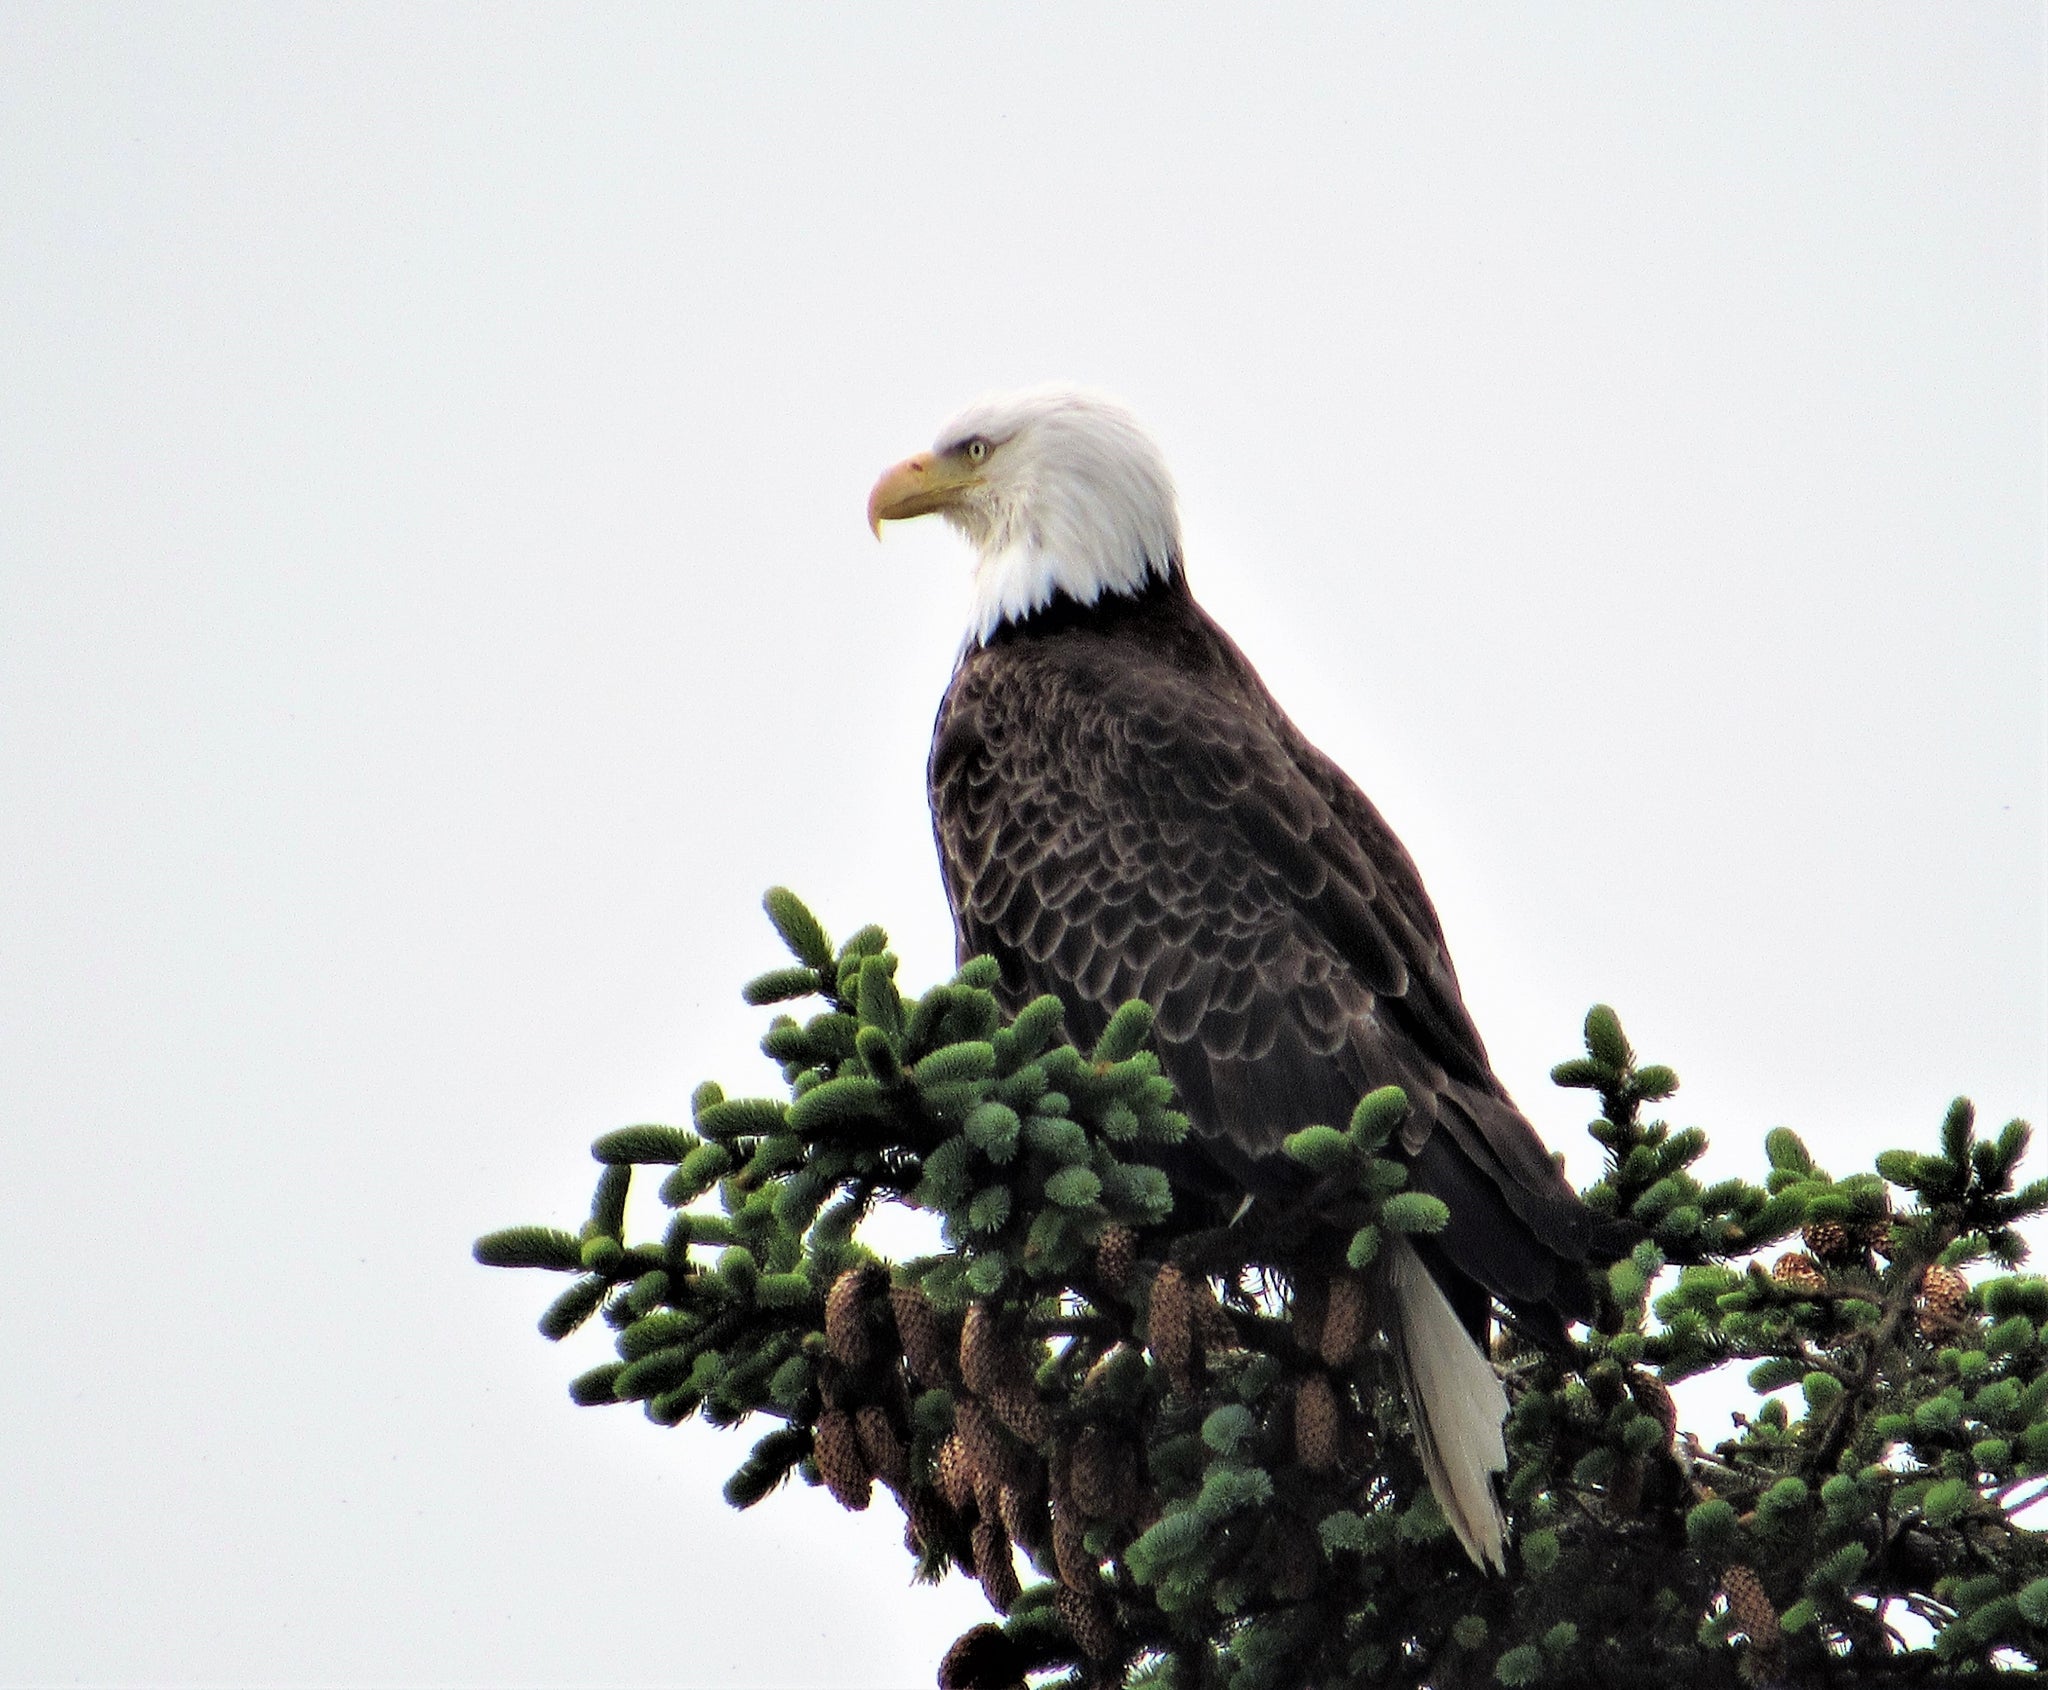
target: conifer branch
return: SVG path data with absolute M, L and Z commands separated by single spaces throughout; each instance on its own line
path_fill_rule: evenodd
M 835 946 L 803 903 L 778 889 L 768 911 L 796 960 L 748 983 L 749 1002 L 823 1005 L 805 1021 L 783 1008 L 763 1037 L 789 1095 L 737 1100 L 700 1087 L 690 1127 L 629 1126 L 597 1141 L 598 1188 L 581 1231 L 517 1226 L 477 1241 L 478 1261 L 572 1276 L 541 1320 L 551 1339 L 601 1318 L 617 1354 L 572 1382 L 578 1404 L 636 1401 L 656 1424 L 771 1422 L 725 1488 L 735 1507 L 756 1506 L 794 1476 L 856 1509 L 892 1501 L 919 1577 L 973 1576 L 1002 1618 L 961 1637 L 938 1670 L 943 1690 L 1008 1690 L 1029 1676 L 1065 1686 L 1278 1690 L 1288 1686 L 1820 1687 L 2032 1680 L 2048 1656 L 2048 1544 L 2017 1517 L 2048 1497 L 2048 1284 L 2020 1273 L 2019 1223 L 2048 1209 L 2048 1181 L 2013 1189 L 2027 1129 L 1980 1139 L 1967 1103 L 1951 1108 L 1929 1152 L 1885 1151 L 1873 1172 L 1831 1177 L 1786 1128 L 1768 1135 L 1764 1181 L 1696 1179 L 1705 1135 L 1643 1116 L 1678 1087 L 1670 1069 L 1640 1063 L 1610 1008 L 1588 1013 L 1584 1051 L 1552 1076 L 1597 1095 L 1605 1168 L 1584 1196 L 1626 1249 L 1597 1279 L 1597 1319 L 1559 1351 L 1505 1326 L 1495 1351 L 1509 1390 L 1510 1576 L 1481 1575 L 1454 1543 L 1412 1451 L 1399 1393 L 1361 1295 L 1385 1232 L 1442 1224 L 1386 1149 L 1406 1102 L 1392 1087 L 1286 1142 L 1311 1197 L 1234 1216 L 1218 1196 L 1176 1179 L 1188 1123 L 1147 1044 L 1150 1011 L 1127 1004 L 1092 1051 L 1062 1043 L 1055 999 L 1003 1016 L 986 960 L 910 1000 L 878 927 Z M 1679 1425 L 1671 1383 L 1741 1367 L 1760 1402 L 1713 1443 Z M 916 1261 L 886 1262 L 861 1241 L 863 1222 L 887 1204 L 936 1215 L 943 1248 Z M 671 1216 L 660 1241 L 627 1240 L 627 1195 L 648 1169 Z

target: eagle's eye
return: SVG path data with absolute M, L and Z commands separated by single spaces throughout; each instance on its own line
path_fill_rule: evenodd
M 985 460 L 989 449 L 987 441 L 977 437 L 969 440 L 964 447 L 965 454 L 970 462 L 978 464 Z

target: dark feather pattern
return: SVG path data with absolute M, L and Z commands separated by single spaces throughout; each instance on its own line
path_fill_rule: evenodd
M 1064 1000 L 1070 1036 L 1091 1042 L 1120 1002 L 1142 997 L 1156 1009 L 1156 1046 L 1191 1115 L 1207 1160 L 1236 1187 L 1278 1196 L 1296 1173 L 1277 1153 L 1285 1135 L 1311 1123 L 1343 1123 L 1362 1094 L 1391 1082 L 1405 1088 L 1413 1109 L 1400 1137 L 1414 1186 L 1444 1199 L 1453 1219 L 1424 1254 L 1462 1314 L 1483 1334 L 1488 1293 L 1545 1331 L 1590 1313 L 1584 1266 L 1596 1252 L 1591 1219 L 1493 1073 L 1460 994 L 1439 923 L 1409 856 L 1365 795 L 1291 724 L 1232 641 L 1199 609 L 1178 569 L 1135 596 L 1107 595 L 1089 607 L 1063 597 L 965 653 L 939 713 L 928 774 L 935 829 L 961 955 L 992 954 L 1012 1009 L 1048 990 Z

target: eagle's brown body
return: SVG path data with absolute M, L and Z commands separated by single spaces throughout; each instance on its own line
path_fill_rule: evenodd
M 1509 1402 L 1486 1345 L 1496 1303 L 1542 1337 L 1592 1313 L 1588 1264 L 1611 1249 L 1499 1082 L 1463 1003 L 1437 919 L 1410 859 L 1370 802 L 1288 720 L 1237 648 L 1199 608 L 1185 585 L 1176 494 L 1163 455 L 1128 410 L 1098 394 L 1055 386 L 981 399 L 945 426 L 934 446 L 885 470 L 867 501 L 870 525 L 940 513 L 975 546 L 968 642 L 939 715 L 928 774 L 935 829 L 962 956 L 993 955 L 1011 1009 L 1047 992 L 1060 998 L 1071 1037 L 1091 1042 L 1122 1002 L 1141 998 L 1156 1010 L 1155 1046 L 1196 1128 L 1173 1167 L 1178 1201 L 1234 1221 L 1246 1198 L 1262 1199 L 1291 1266 L 1313 1266 L 1366 1217 L 1357 1193 L 1316 1185 L 1281 1152 L 1286 1135 L 1311 1124 L 1344 1124 L 1364 1094 L 1397 1083 L 1411 1101 L 1396 1144 L 1413 1188 L 1442 1200 L 1449 1220 L 1434 1236 L 1386 1235 L 1367 1270 L 1371 1295 L 1426 1476 L 1454 1533 L 1477 1565 L 1505 1568 L 1508 1526 L 1500 1495 Z
M 1157 1010 L 1156 1046 L 1210 1157 L 1238 1190 L 1277 1193 L 1289 1184 L 1280 1140 L 1309 1123 L 1342 1124 L 1365 1092 L 1398 1083 L 1412 1102 L 1399 1142 L 1415 1187 L 1443 1199 L 1452 1217 L 1426 1257 L 1464 1322 L 1483 1340 L 1489 1296 L 1546 1332 L 1587 1314 L 1591 1220 L 1495 1075 L 1463 1002 L 1436 916 L 1409 856 L 1360 789 L 1291 724 L 1232 641 L 1199 609 L 1178 567 L 1134 596 L 1107 594 L 1085 607 L 1064 596 L 966 650 L 939 713 L 928 773 L 935 829 L 962 955 L 993 955 L 1012 1009 L 1046 991 L 1063 999 L 1072 1037 L 1091 1041 L 1121 1002 L 1141 997 Z

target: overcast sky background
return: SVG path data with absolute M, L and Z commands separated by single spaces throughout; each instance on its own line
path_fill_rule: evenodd
M 471 1265 L 477 1232 L 583 1214 L 592 1136 L 627 1121 L 684 1119 L 695 1082 L 767 1083 L 738 983 L 778 957 L 757 898 L 786 881 L 835 928 L 886 923 L 916 983 L 950 966 L 921 765 L 964 615 L 965 550 L 931 523 L 865 533 L 869 482 L 984 389 L 1070 378 L 1120 393 L 1153 425 L 1180 477 L 1192 581 L 1306 729 L 1372 793 L 1422 865 L 1498 1068 L 1582 1180 L 1596 1167 L 1581 1098 L 1546 1083 L 1596 999 L 1685 1079 L 1674 1116 L 1715 1133 L 1714 1169 L 1754 1169 L 1763 1130 L 1790 1122 L 1838 1169 L 1928 1135 L 1958 1090 L 1995 1121 L 2043 1112 L 2042 39 L 2034 4 L 1158 9 L 6 6 L 0 21 L 0 1197 L 11 1262 L 0 1310 L 0 1683 L 925 1685 L 944 1643 L 983 1612 L 971 1585 L 911 1591 L 892 1508 L 855 1518 L 804 1492 L 736 1517 L 717 1498 L 745 1438 L 569 1406 L 562 1388 L 605 1344 L 548 1347 L 531 1327 L 555 1282 Z

